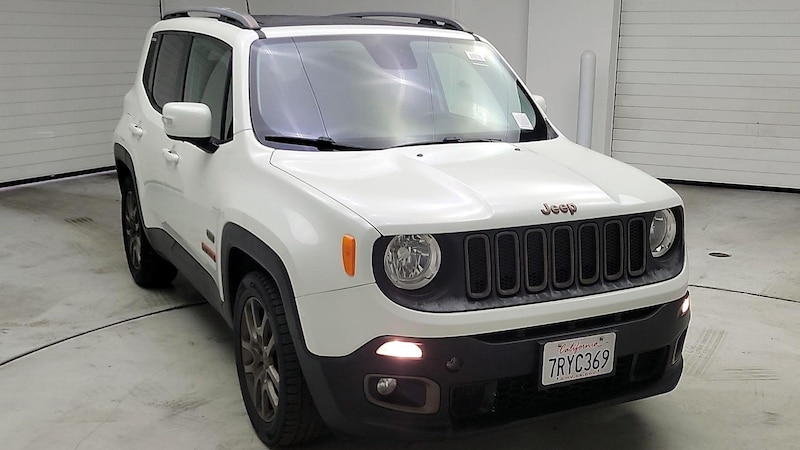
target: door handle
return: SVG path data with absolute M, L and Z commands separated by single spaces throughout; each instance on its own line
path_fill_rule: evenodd
M 138 138 L 139 138 L 144 135 L 144 130 L 139 126 L 133 123 L 129 124 L 129 129 L 132 135 Z
M 176 164 L 180 161 L 180 156 L 176 153 L 170 149 L 166 148 L 165 148 L 163 149 L 162 150 L 162 155 L 169 163 Z

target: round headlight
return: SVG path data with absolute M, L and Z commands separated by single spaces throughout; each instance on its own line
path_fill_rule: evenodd
M 421 235 L 399 235 L 394 237 L 388 245 L 384 255 L 384 266 L 386 274 L 394 286 L 407 290 L 419 289 L 429 284 L 438 272 L 441 260 L 441 251 L 435 238 L 427 234 Z
M 666 209 L 656 212 L 650 226 L 649 241 L 651 253 L 655 257 L 660 257 L 666 254 L 674 244 L 677 233 L 677 223 L 674 215 L 670 209 Z

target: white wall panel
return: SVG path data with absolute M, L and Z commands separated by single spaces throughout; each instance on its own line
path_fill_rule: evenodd
M 800 2 L 793 0 L 679 0 L 667 2 L 623 0 L 621 18 L 612 151 L 614 157 L 635 165 L 659 177 L 698 181 L 794 188 L 800 188 L 800 26 Z
M 797 0 L 678 0 L 664 1 L 642 0 L 631 1 L 625 0 L 627 4 L 624 9 L 627 12 L 689 12 L 693 15 L 699 12 L 719 12 L 742 11 L 747 12 L 770 11 L 780 11 L 783 15 L 787 11 L 797 11 Z
M 615 111 L 615 121 L 626 118 L 659 119 L 660 124 L 683 120 L 697 122 L 696 126 L 700 127 L 715 123 L 731 123 L 741 126 L 782 125 L 797 126 L 797 120 L 794 116 L 778 113 L 773 113 L 746 111 L 728 111 L 723 118 L 717 111 L 709 110 L 691 110 L 675 108 L 624 107 L 619 105 Z
M 9 167 L 4 167 L 0 166 L 0 180 L 19 180 L 32 179 L 44 176 L 43 174 L 59 174 L 77 172 L 85 170 L 88 168 L 97 168 L 104 167 L 114 164 L 110 156 L 103 152 L 107 153 L 108 144 L 94 146 L 86 150 L 95 156 L 85 156 L 81 155 L 75 156 L 68 152 L 62 152 L 59 157 L 46 162 L 31 164 L 27 164 Z
M 108 118 L 87 122 L 78 126 L 75 124 L 69 124 L 49 125 L 46 132 L 41 131 L 38 127 L 17 127 L 10 129 L 0 129 L 0 143 L 14 143 L 18 145 L 25 143 L 27 151 L 31 148 L 27 145 L 35 145 L 36 141 L 44 139 L 51 140 L 56 136 L 63 137 L 79 134 L 91 134 L 107 132 L 108 129 L 115 126 L 118 120 L 117 118 Z
M 736 24 L 759 23 L 797 23 L 800 18 L 800 11 L 782 10 L 780 16 L 775 16 L 774 11 L 762 10 L 744 10 L 739 5 L 739 10 L 734 11 L 728 10 L 693 10 L 691 14 L 685 14 L 688 8 L 684 5 L 673 3 L 675 11 L 662 10 L 658 11 L 632 11 L 630 6 L 623 14 L 623 21 L 627 23 L 637 23 L 641 24 L 654 23 L 663 23 L 667 21 L 673 24 Z M 747 6 L 760 6 L 756 1 Z M 725 2 L 726 8 L 729 2 Z
M 743 36 L 726 36 L 722 37 L 708 36 L 672 36 L 667 40 L 659 36 L 628 36 L 622 35 L 620 39 L 620 49 L 633 48 L 640 48 L 653 49 L 662 48 L 687 49 L 797 49 L 800 44 L 800 38 L 795 36 L 783 37 L 768 36 L 757 39 Z
M 123 73 L 102 75 L 98 74 L 74 75 L 67 77 L 60 75 L 53 75 L 47 74 L 34 77 L 24 78 L 17 78 L 12 82 L 0 83 L 0 91 L 4 92 L 28 89 L 66 89 L 78 87 L 81 88 L 97 86 L 106 86 L 110 85 L 119 87 L 124 84 L 132 85 L 133 79 L 133 73 L 127 72 Z
M 637 106 L 645 108 L 675 108 L 687 110 L 709 110 L 716 111 L 714 119 L 725 120 L 730 111 L 759 112 L 800 113 L 800 106 L 793 101 L 760 100 L 729 98 L 688 98 L 633 95 L 617 95 L 615 103 L 619 106 Z
M 619 117 L 615 120 L 621 130 L 637 130 L 666 131 L 672 133 L 704 133 L 712 135 L 739 136 L 751 137 L 756 136 L 770 136 L 790 138 L 800 138 L 800 126 L 771 125 L 762 123 L 752 124 L 698 121 L 677 119 L 665 120 L 654 120 L 639 118 L 627 118 Z
M 0 183 L 10 182 L 109 166 L 113 165 L 111 134 L 121 112 L 122 98 L 131 86 L 143 46 L 146 31 L 160 16 L 160 0 L 0 0 Z

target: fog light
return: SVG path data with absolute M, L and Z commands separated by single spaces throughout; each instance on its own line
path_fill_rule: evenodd
M 388 341 L 383 344 L 377 349 L 376 354 L 384 356 L 389 356 L 399 358 L 410 358 L 417 359 L 422 358 L 422 350 L 419 345 L 414 343 L 401 341 Z
M 427 378 L 389 374 L 367 374 L 364 378 L 364 393 L 368 401 L 375 405 L 392 410 L 418 414 L 433 414 L 439 411 L 440 405 L 441 389 L 437 383 Z
M 685 296 L 680 308 L 680 313 L 679 317 L 683 317 L 684 316 L 689 312 L 690 308 L 690 297 L 688 291 L 686 295 L 687 296 Z
M 387 396 L 393 393 L 397 386 L 397 379 L 393 378 L 380 378 L 377 383 L 376 386 L 377 391 L 380 395 Z

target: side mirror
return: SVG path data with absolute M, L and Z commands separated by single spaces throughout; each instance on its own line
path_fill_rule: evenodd
M 208 106 L 202 103 L 178 102 L 171 102 L 165 104 L 162 110 L 162 120 L 165 132 L 171 139 L 186 141 L 196 145 L 205 151 L 210 152 L 215 151 L 217 146 L 211 142 L 212 118 L 211 112 Z
M 547 112 L 547 106 L 544 97 L 537 95 L 532 95 L 533 100 L 540 109 L 545 113 Z

